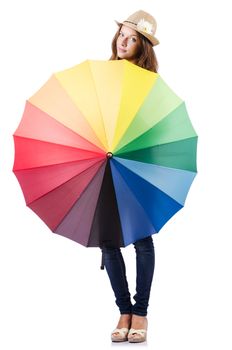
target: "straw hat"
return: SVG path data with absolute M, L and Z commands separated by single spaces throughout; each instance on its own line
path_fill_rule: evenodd
M 152 44 L 152 46 L 158 45 L 159 43 L 158 39 L 154 36 L 156 31 L 157 25 L 157 23 L 153 16 L 146 12 L 141 10 L 139 10 L 128 17 L 125 21 L 121 22 L 116 21 L 116 22 L 119 26 L 124 25 L 125 25 L 135 30 L 140 33 L 148 39 Z

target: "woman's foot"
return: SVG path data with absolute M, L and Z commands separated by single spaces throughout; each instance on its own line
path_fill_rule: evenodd
M 128 335 L 128 340 L 129 342 L 134 343 L 142 342 L 146 341 L 147 331 L 148 322 L 146 316 L 144 316 L 132 315 L 131 328 Z
M 111 340 L 114 342 L 118 342 L 127 341 L 127 338 L 129 330 L 131 325 L 131 321 L 132 315 L 130 314 L 122 314 L 120 317 L 119 321 L 116 328 L 111 334 Z

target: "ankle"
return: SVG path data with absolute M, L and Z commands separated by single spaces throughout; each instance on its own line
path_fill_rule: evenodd
M 148 321 L 146 316 L 141 316 L 133 314 L 132 317 L 131 324 L 131 328 L 138 329 L 147 329 Z
M 118 322 L 117 328 L 130 328 L 132 316 L 131 314 L 121 314 Z
M 132 318 L 132 314 L 122 314 L 121 313 L 120 318 L 127 319 L 131 319 Z

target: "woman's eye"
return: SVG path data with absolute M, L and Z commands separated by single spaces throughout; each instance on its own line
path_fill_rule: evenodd
M 130 38 L 130 42 L 132 43 L 136 43 L 137 39 L 136 41 L 136 38 L 132 38 L 134 37 Z

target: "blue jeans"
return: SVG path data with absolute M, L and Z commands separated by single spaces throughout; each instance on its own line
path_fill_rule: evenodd
M 108 275 L 116 298 L 115 302 L 119 308 L 121 314 L 133 314 L 141 316 L 146 316 L 149 303 L 150 291 L 154 272 L 155 262 L 155 252 L 152 237 L 149 236 L 134 243 L 134 246 L 136 254 L 136 293 L 133 298 L 136 304 L 132 305 L 126 274 L 126 270 L 124 260 L 120 248 L 114 248 L 106 247 L 102 248 L 102 251 L 104 259 L 104 263 Z

